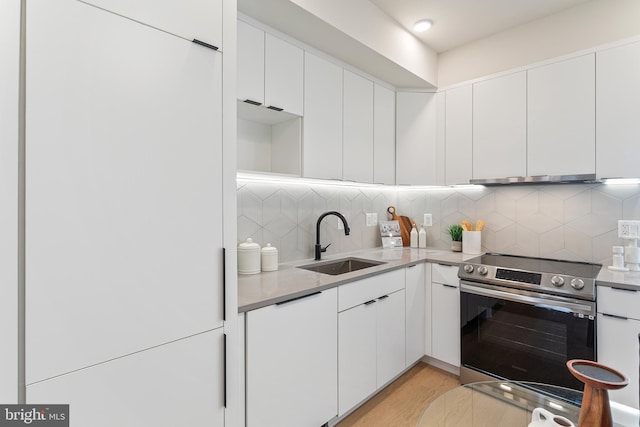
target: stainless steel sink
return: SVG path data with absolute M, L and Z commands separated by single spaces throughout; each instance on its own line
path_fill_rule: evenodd
M 331 275 L 338 275 L 376 266 L 386 263 L 350 257 L 350 258 L 345 258 L 323 262 L 314 263 L 298 267 L 299 268 Z

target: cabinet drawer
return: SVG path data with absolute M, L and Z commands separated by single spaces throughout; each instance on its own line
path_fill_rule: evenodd
M 404 288 L 405 284 L 404 270 L 397 270 L 390 272 L 374 276 L 343 285 L 338 288 L 338 307 L 339 311 L 343 311 L 347 309 L 388 294 Z
M 640 292 L 636 291 L 609 287 L 597 287 L 597 311 L 601 313 L 611 314 L 625 317 L 633 319 L 640 319 Z
M 458 270 L 458 266 L 454 266 L 438 264 L 432 264 L 432 282 L 441 283 L 450 285 L 458 287 L 459 285 Z

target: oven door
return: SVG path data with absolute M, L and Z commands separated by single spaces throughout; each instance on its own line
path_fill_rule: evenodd
M 460 286 L 461 304 L 461 367 L 499 378 L 546 383 L 581 390 L 583 385 L 569 373 L 565 363 L 571 359 L 595 360 L 596 355 L 595 336 L 595 303 L 567 298 L 476 283 L 462 281 Z

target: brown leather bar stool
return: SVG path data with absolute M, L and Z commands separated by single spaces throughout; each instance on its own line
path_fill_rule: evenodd
M 567 366 L 570 372 L 579 380 L 585 384 L 580 414 L 579 418 L 578 427 L 612 427 L 613 425 L 611 412 L 608 394 L 608 390 L 620 389 L 629 384 L 629 379 L 623 374 L 609 367 L 593 361 L 575 359 L 567 361 Z

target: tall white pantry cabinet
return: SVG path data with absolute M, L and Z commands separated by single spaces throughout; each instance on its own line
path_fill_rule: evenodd
M 149 2 L 50 0 L 27 0 L 26 33 L 25 268 L 25 367 L 27 403 L 70 403 L 72 426 L 221 426 L 225 425 L 223 191 L 223 55 L 220 50 L 222 29 L 222 0 L 177 7 L 176 1 Z M 193 26 L 193 32 L 183 26 L 186 12 Z

